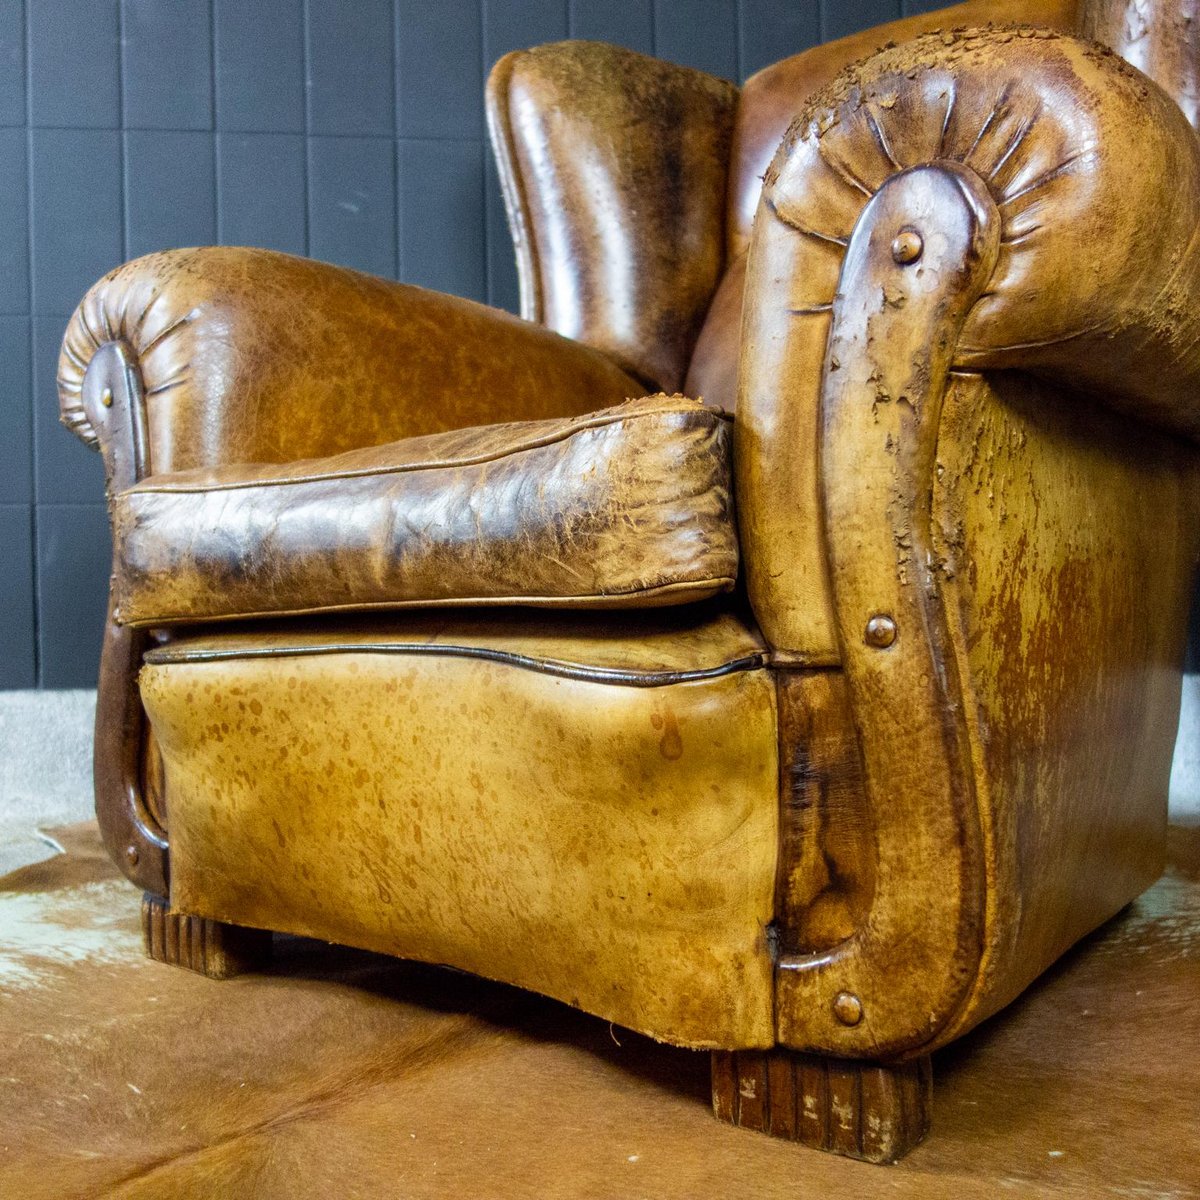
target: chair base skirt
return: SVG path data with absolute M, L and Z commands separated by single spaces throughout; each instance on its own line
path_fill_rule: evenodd
M 146 892 L 142 904 L 142 926 L 145 952 L 152 960 L 185 968 L 214 979 L 224 979 L 261 968 L 271 957 L 272 937 L 271 932 L 237 926 L 201 917 L 171 911 L 168 900 Z
M 931 1061 L 927 1056 L 897 1066 L 813 1056 L 778 1048 L 771 1051 L 714 1051 L 712 1055 L 712 1099 L 715 1116 L 730 1123 L 840 1155 L 874 1163 L 895 1163 L 923 1140 L 929 1130 L 932 1093 Z

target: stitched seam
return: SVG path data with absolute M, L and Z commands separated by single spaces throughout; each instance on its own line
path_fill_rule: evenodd
M 173 485 L 168 483 L 135 486 L 121 493 L 121 497 L 150 494 L 200 494 L 265 487 L 286 486 L 390 475 L 417 473 L 482 465 L 561 443 L 578 434 L 650 417 L 675 414 L 698 417 L 705 425 L 715 420 L 732 423 L 732 417 L 721 410 L 678 407 L 663 407 L 643 412 L 599 418 L 485 454 L 456 458 L 432 459 L 415 463 L 370 467 L 306 475 L 249 480 L 237 480 L 219 483 Z
M 255 609 L 232 613 L 176 614 L 134 618 L 122 617 L 120 623 L 132 627 L 152 627 L 160 625 L 201 623 L 218 620 L 226 621 L 272 617 L 289 617 L 340 612 L 433 607 L 558 607 L 566 609 L 598 606 L 609 600 L 640 596 L 648 597 L 700 590 L 730 590 L 736 581 L 735 576 L 717 576 L 603 593 L 591 593 L 572 596 L 507 596 L 493 597 L 479 596 L 424 599 L 364 601 L 290 609 Z

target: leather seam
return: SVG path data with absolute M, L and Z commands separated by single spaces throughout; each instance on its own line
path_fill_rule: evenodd
M 733 590 L 737 577 L 728 575 L 689 580 L 683 580 L 646 587 L 637 587 L 619 591 L 583 594 L 576 596 L 542 596 L 460 597 L 367 601 L 289 609 L 256 609 L 240 612 L 191 616 L 186 614 L 164 615 L 131 619 L 121 616 L 119 624 L 135 628 L 198 624 L 209 622 L 291 617 L 358 611 L 458 607 L 545 607 L 566 609 L 603 609 L 608 601 L 632 597 L 651 597 L 698 591 L 710 593 Z
M 766 654 L 760 653 L 739 657 L 711 667 L 677 670 L 645 671 L 617 668 L 594 667 L 553 659 L 482 647 L 412 643 L 323 643 L 310 646 L 258 647 L 224 650 L 172 651 L 169 647 L 150 651 L 143 658 L 147 666 L 191 665 L 204 663 L 347 654 L 380 654 L 477 659 L 500 663 L 549 675 L 583 681 L 637 687 L 654 687 L 706 680 L 767 667 Z
M 161 483 L 135 486 L 123 492 L 122 496 L 153 494 L 205 494 L 226 491 L 340 481 L 350 479 L 461 469 L 500 461 L 525 453 L 559 444 L 578 434 L 651 417 L 675 414 L 700 417 L 702 424 L 715 426 L 718 422 L 732 423 L 732 417 L 720 410 L 665 407 L 635 414 L 618 415 L 581 423 L 568 429 L 514 444 L 507 448 L 484 455 L 389 465 L 313 474 L 214 483 L 180 484 Z

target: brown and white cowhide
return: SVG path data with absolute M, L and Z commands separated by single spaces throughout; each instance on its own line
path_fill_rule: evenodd
M 1200 1196 L 1200 829 L 1172 830 L 1172 868 L 1152 891 L 1072 954 L 1011 1009 L 935 1059 L 935 1125 L 930 1140 L 894 1169 L 864 1166 L 719 1124 L 708 1113 L 708 1056 L 657 1045 L 542 998 L 452 972 L 300 940 L 280 940 L 271 972 L 218 983 L 142 958 L 138 896 L 108 865 L 92 826 L 55 831 L 68 853 L 0 878 L 0 1196 L 7 1198 L 246 1198 L 250 1200 L 459 1197 L 726 1198 L 1083 1196 Z

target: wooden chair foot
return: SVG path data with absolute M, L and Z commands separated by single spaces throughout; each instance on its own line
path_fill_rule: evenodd
M 269 931 L 246 928 L 192 915 L 171 912 L 167 900 L 146 892 L 142 905 L 142 926 L 146 955 L 156 961 L 189 969 L 213 979 L 224 979 L 259 968 L 270 959 L 272 936 Z
M 929 1128 L 932 1093 L 931 1063 L 928 1056 L 894 1066 L 800 1054 L 781 1048 L 770 1051 L 712 1052 L 712 1092 L 714 1112 L 722 1120 L 836 1154 L 874 1163 L 895 1163 L 923 1140 Z

